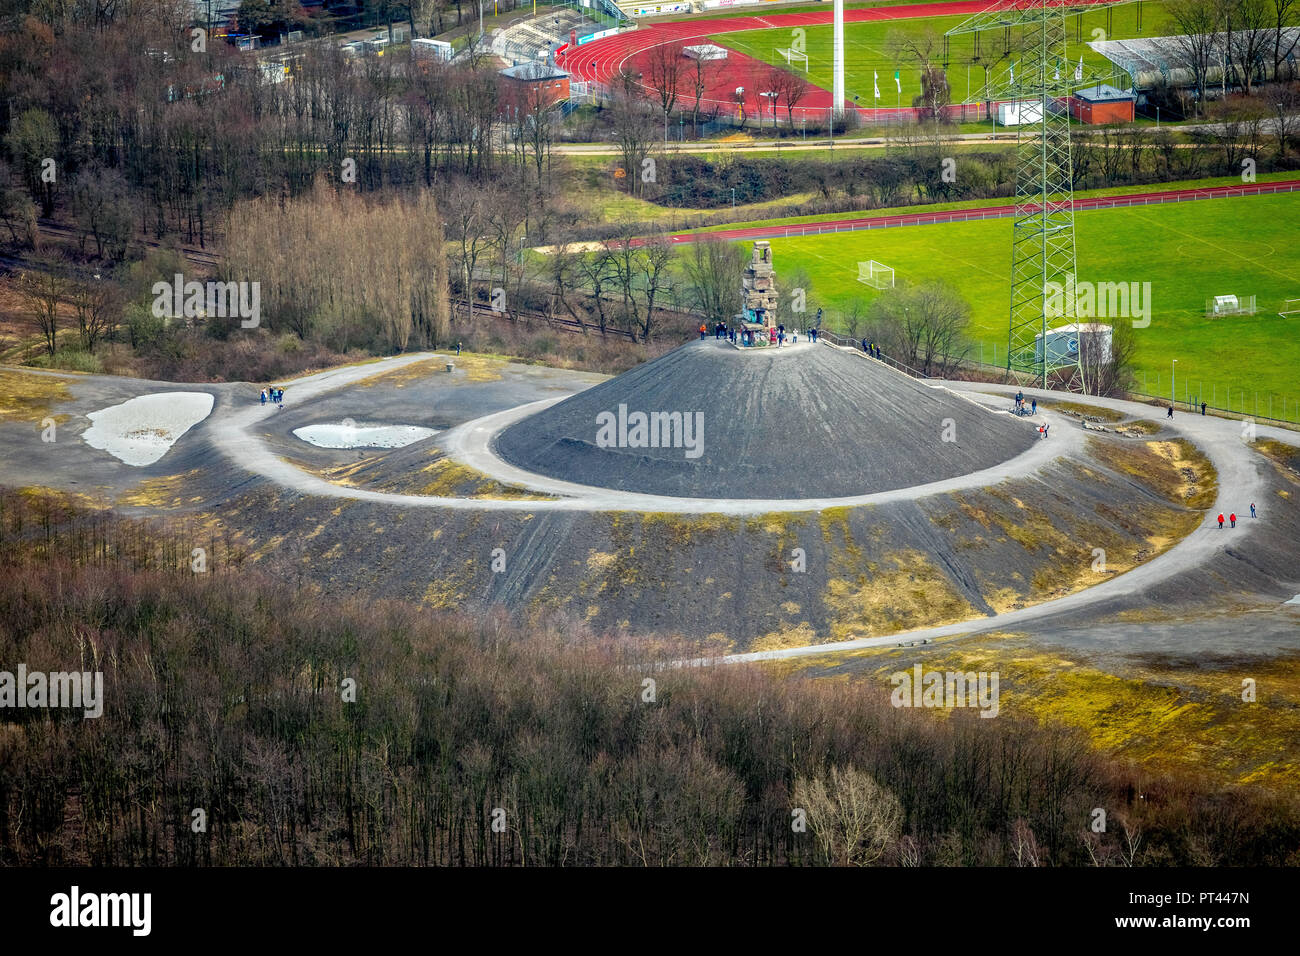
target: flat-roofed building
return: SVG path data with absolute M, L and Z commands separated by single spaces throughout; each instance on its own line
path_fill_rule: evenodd
M 1084 124 L 1099 125 L 1130 122 L 1134 121 L 1136 96 L 1108 84 L 1098 85 L 1075 91 L 1071 96 L 1070 105 L 1071 112 L 1075 119 Z

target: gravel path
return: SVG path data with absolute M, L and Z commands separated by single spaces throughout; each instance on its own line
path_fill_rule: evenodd
M 1080 454 L 1086 434 L 1078 425 L 1047 412 L 1045 418 L 1057 421 L 1050 440 L 1034 442 L 1024 454 L 975 474 L 854 498 L 771 500 L 692 499 L 632 494 L 570 486 L 531 476 L 524 481 L 491 454 L 491 437 L 506 424 L 533 412 L 538 405 L 525 406 L 467 423 L 441 437 L 450 454 L 499 479 L 570 497 L 549 501 L 464 499 L 392 494 L 334 485 L 278 458 L 256 432 L 258 424 L 278 412 L 273 406 L 221 404 L 203 427 L 216 448 L 237 467 L 304 494 L 420 508 L 524 512 L 641 510 L 743 514 L 807 511 L 842 505 L 865 505 L 918 498 L 1024 476 L 1059 456 Z M 1094 587 L 1055 600 L 992 617 L 883 637 L 731 656 L 687 663 L 738 662 L 795 658 L 1013 628 L 1143 591 L 1215 560 L 1228 546 L 1238 547 L 1250 539 L 1256 526 L 1248 520 L 1229 532 L 1209 521 L 1162 555 Z M 1241 422 L 1182 413 L 1171 420 L 1160 419 L 1169 429 L 1192 440 L 1202 449 L 1218 472 L 1219 494 L 1213 512 L 1248 514 L 1251 502 L 1266 502 L 1267 461 L 1243 443 Z M 287 384 L 287 401 L 304 402 L 385 371 L 427 360 L 430 354 L 417 354 L 315 374 Z M 953 382 L 931 384 L 977 400 L 1008 406 L 1015 387 Z M 1071 395 L 1068 400 L 1148 419 L 1159 418 L 1160 411 L 1144 404 Z M 1296 434 L 1276 427 L 1257 426 L 1257 436 L 1295 443 Z M 1063 399 L 1059 393 L 1028 389 L 1025 394 L 1049 402 Z
M 1139 593 L 1214 560 L 1228 545 L 1239 546 L 1252 535 L 1255 526 L 1247 519 L 1235 529 L 1218 529 L 1216 521 L 1209 520 L 1172 548 L 1148 562 L 1096 586 L 1054 600 L 998 615 L 944 626 L 920 629 L 888 636 L 679 662 L 687 666 L 778 660 L 848 652 L 1021 627 L 1105 601 Z M 1265 502 L 1267 462 L 1242 441 L 1242 422 L 1190 414 L 1176 415 L 1173 420 L 1159 419 L 1197 444 L 1218 471 L 1219 494 L 1211 514 L 1236 512 L 1239 516 L 1248 515 L 1251 502 Z M 1128 415 L 1157 419 L 1161 411 L 1140 403 L 1081 396 L 1068 396 L 1071 402 L 1115 410 Z M 1256 426 L 1256 437 L 1296 442 L 1296 434 L 1276 427 Z M 1016 387 L 969 383 L 952 383 L 957 386 L 1014 395 Z M 1061 394 L 1038 389 L 1024 389 L 1025 395 L 1047 401 L 1062 400 Z

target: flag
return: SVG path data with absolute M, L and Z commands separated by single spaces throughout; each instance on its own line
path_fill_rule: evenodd
M 1076 67 L 1074 74 L 1074 80 L 1080 83 L 1083 79 L 1083 59 L 1081 55 L 1078 65 Z
M 874 93 L 875 99 L 879 99 L 881 94 L 880 93 L 878 82 L 878 71 L 873 71 Z
M 902 94 L 901 93 L 901 83 L 899 71 L 896 70 L 895 75 L 895 80 L 898 93 Z

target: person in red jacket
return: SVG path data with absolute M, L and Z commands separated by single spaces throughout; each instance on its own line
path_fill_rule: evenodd
M 1231 528 L 1235 528 L 1236 514 L 1231 512 L 1230 516 Z
M 1221 529 L 1224 523 L 1224 516 L 1221 512 L 1218 516 L 1218 527 Z

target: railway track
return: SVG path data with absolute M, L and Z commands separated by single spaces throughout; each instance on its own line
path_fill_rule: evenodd
M 484 304 L 475 303 L 473 313 L 475 317 L 486 317 L 504 320 L 514 320 L 540 323 L 557 330 L 580 334 L 594 334 L 628 340 L 634 342 L 638 340 L 632 331 L 607 327 L 604 333 L 594 324 L 580 322 L 571 318 L 552 316 L 536 310 L 521 309 L 510 312 L 496 312 Z M 452 317 L 469 318 L 469 304 L 465 299 L 452 298 L 451 303 Z
M 39 219 L 38 224 L 42 236 L 65 240 L 81 245 L 83 232 L 47 219 Z M 214 268 L 220 264 L 222 257 L 213 251 L 190 245 L 181 245 L 176 247 L 185 259 L 199 266 Z M 134 238 L 132 240 L 152 249 L 164 248 L 162 243 L 155 240 Z

